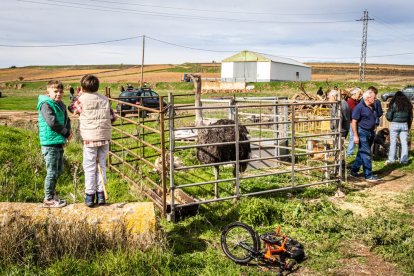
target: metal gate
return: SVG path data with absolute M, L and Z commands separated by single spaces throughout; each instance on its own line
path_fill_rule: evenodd
M 109 160 L 109 168 L 115 171 L 154 202 L 164 215 L 174 221 L 185 215 L 194 213 L 199 205 L 202 204 L 313 186 L 332 183 L 338 185 L 342 184 L 342 139 L 340 139 L 340 104 L 336 102 L 296 102 L 275 98 L 237 98 L 216 100 L 211 103 L 203 102 L 203 106 L 197 107 L 191 104 L 177 104 L 182 96 L 189 97 L 189 95 L 174 95 L 170 93 L 167 106 L 154 110 L 131 104 L 134 108 L 134 112 L 120 119 L 114 127 Z M 197 150 L 209 147 L 219 147 L 224 145 L 234 147 L 236 154 L 234 160 L 206 164 L 199 161 L 196 156 Z M 223 129 L 229 129 L 234 128 L 234 140 L 225 142 L 217 141 L 202 144 L 198 142 L 198 132 Z M 249 159 L 239 160 L 240 147 L 248 143 L 252 151 Z M 242 125 L 249 131 L 249 140 L 239 140 L 239 130 Z M 204 125 L 196 126 L 195 121 L 196 110 L 202 110 Z M 232 119 L 234 123 L 225 125 L 209 125 L 222 118 Z M 331 116 L 330 111 L 333 105 L 338 105 L 338 113 Z M 214 167 L 219 167 L 220 176 L 216 178 L 212 172 Z M 146 110 L 150 116 L 139 116 L 141 110 Z M 240 166 L 247 163 L 247 170 L 240 172 Z M 336 126 L 333 131 L 330 127 L 331 123 Z M 119 102 L 118 98 L 110 100 L 114 102 Z

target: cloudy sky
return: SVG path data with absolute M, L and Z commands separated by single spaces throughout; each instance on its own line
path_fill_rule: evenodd
M 145 35 L 145 64 L 174 64 L 188 62 L 204 62 L 219 61 L 244 49 L 279 56 L 290 57 L 303 62 L 359 62 L 361 50 L 362 32 L 362 22 L 357 20 L 363 17 L 363 11 L 367 10 L 372 21 L 368 23 L 367 63 L 414 64 L 414 2 L 410 0 L 341 0 L 292 0 L 288 1 L 272 0 L 215 0 L 205 1 L 173 0 L 167 1 L 154 0 L 0 0 L 0 69 L 12 66 L 44 65 L 117 64 L 141 64 L 142 35 Z

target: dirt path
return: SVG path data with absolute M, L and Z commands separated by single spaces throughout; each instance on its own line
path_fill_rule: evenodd
M 352 189 L 357 190 L 354 197 L 332 198 L 332 202 L 339 208 L 350 210 L 355 214 L 365 217 L 374 213 L 375 208 L 382 207 L 387 207 L 393 210 L 404 209 L 404 203 L 400 198 L 401 195 L 414 188 L 414 175 L 398 171 L 393 171 L 383 177 L 383 181 L 377 184 L 368 183 L 358 179 L 351 179 L 348 183 Z M 381 257 L 370 251 L 369 247 L 363 244 L 359 241 L 351 241 L 351 246 L 348 242 L 342 249 L 343 255 L 348 257 L 340 260 L 341 267 L 331 273 L 334 275 L 400 275 L 395 265 L 384 261 Z

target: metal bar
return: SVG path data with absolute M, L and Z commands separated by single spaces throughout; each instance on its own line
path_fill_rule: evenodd
M 145 162 L 145 163 L 153 168 L 155 168 L 155 165 L 144 158 L 138 154 L 125 147 L 121 144 L 114 141 L 113 142 L 113 143 L 122 148 L 129 153 L 134 156 Z
M 123 105 L 126 105 L 137 108 L 137 113 L 140 109 L 142 110 L 144 110 L 148 111 L 152 113 L 159 113 L 159 111 L 160 110 L 147 107 L 140 105 L 130 103 L 120 100 L 114 98 L 110 98 L 109 100 Z M 143 98 L 143 96 L 139 96 L 141 97 L 136 97 L 137 99 L 139 98 Z M 146 97 L 150 97 L 152 96 L 148 96 Z
M 295 110 L 294 106 L 292 106 L 291 117 L 292 115 L 291 124 L 291 133 L 292 131 L 291 140 L 291 167 L 292 171 L 291 174 L 291 178 L 292 188 L 296 187 L 295 186 L 295 144 Z
M 122 130 L 118 128 L 114 127 L 112 128 L 122 133 L 135 140 L 140 142 L 145 145 L 151 148 L 160 153 L 161 153 L 161 149 L 156 147 L 151 144 L 147 142 L 142 139 L 136 137 L 136 136 Z M 142 148 L 144 148 L 143 145 Z
M 310 102 L 287 102 L 274 104 L 258 105 L 245 105 L 241 106 L 239 105 L 240 108 L 257 108 L 264 107 L 283 106 L 297 106 L 306 105 L 310 106 L 321 105 L 332 105 L 332 103 L 324 101 L 319 101 L 315 102 L 314 101 Z M 176 110 L 185 110 L 206 109 L 215 109 L 232 108 L 232 106 L 210 106 L 196 107 L 192 106 L 190 107 L 183 106 L 181 107 L 177 107 Z
M 239 188 L 240 182 L 239 180 L 240 176 L 240 166 L 239 159 L 240 149 L 239 138 L 240 140 L 239 134 L 239 130 L 238 111 L 238 107 L 236 106 L 235 110 L 234 108 L 235 126 L 235 150 L 236 154 L 235 167 L 235 194 L 238 198 L 239 197 L 240 191 L 239 192 L 240 186 Z
M 250 193 L 244 194 L 239 195 L 245 197 L 249 196 L 258 195 L 276 192 L 281 191 L 299 189 L 312 186 L 326 184 L 332 183 L 338 181 L 336 180 L 327 180 L 329 181 L 324 181 L 306 184 L 295 186 L 294 188 L 290 187 L 285 187 L 274 189 L 269 190 Z M 201 200 L 194 202 L 183 204 L 179 204 L 175 206 L 178 208 L 187 207 L 189 206 L 215 202 L 233 199 L 237 197 L 235 196 L 228 196 L 230 197 L 226 197 L 215 199 L 205 200 Z
M 236 180 L 236 178 L 227 178 L 229 179 L 225 179 L 209 181 L 193 183 L 183 184 L 175 186 L 175 188 L 179 189 L 188 187 L 199 186 L 203 185 L 219 183 L 224 182 L 231 182 Z
M 171 213 L 173 217 L 175 213 L 175 197 L 175 191 L 174 168 L 174 159 L 175 145 L 174 122 L 175 110 L 174 101 L 174 97 L 173 95 L 170 91 L 168 94 L 169 105 L 170 103 L 169 110 L 169 147 L 169 160 L 170 164 L 169 169 L 170 189 L 170 193 L 171 197 L 170 199 Z M 172 221 L 176 220 L 174 219 L 176 218 L 172 217 Z
M 164 112 L 160 112 L 160 131 L 161 145 L 160 144 L 161 150 L 161 154 L 162 168 L 161 175 L 162 195 L 162 206 L 163 204 L 162 213 L 163 217 L 166 217 L 166 207 L 167 209 L 166 198 L 167 191 L 166 184 L 166 166 L 165 145 L 165 139 L 164 134 L 165 136 L 164 127 Z M 159 98 L 160 107 L 160 111 L 163 109 L 163 98 L 161 95 Z

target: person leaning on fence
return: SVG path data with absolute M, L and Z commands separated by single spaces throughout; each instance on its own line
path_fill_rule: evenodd
M 380 179 L 372 173 L 371 147 L 374 140 L 377 115 L 373 108 L 376 96 L 373 90 L 368 90 L 363 93 L 363 98 L 359 104 L 355 108 L 352 114 L 352 127 L 354 135 L 354 143 L 358 145 L 358 150 L 356 158 L 350 170 L 351 176 L 358 177 L 358 172 L 361 166 L 363 167 L 363 173 L 366 181 L 371 182 L 376 182 Z
M 376 97 L 375 102 L 373 108 L 376 113 L 377 116 L 376 121 L 376 127 L 378 127 L 380 123 L 380 119 L 383 115 L 383 112 L 380 100 L 378 98 L 377 100 L 378 89 L 376 87 L 372 86 L 371 86 L 367 89 L 374 92 Z
M 317 95 L 322 97 L 324 94 L 322 87 L 319 87 L 319 88 L 316 93 Z
M 62 101 L 63 95 L 63 85 L 60 81 L 52 80 L 47 83 L 47 95 L 40 95 L 38 98 L 37 110 L 38 108 L 38 118 L 39 134 L 42 154 L 45 160 L 46 166 L 46 175 L 44 185 L 44 195 L 43 206 L 50 208 L 58 208 L 66 206 L 66 201 L 59 199 L 57 195 L 56 188 L 57 181 L 63 170 L 63 161 L 64 145 L 68 142 L 71 137 L 71 127 L 70 120 L 66 111 L 66 107 Z
M 71 86 L 70 85 L 69 91 L 70 95 L 69 93 L 70 102 L 71 100 L 72 102 L 75 97 L 74 92 L 75 94 L 74 88 Z
M 83 142 L 83 168 L 85 175 L 85 204 L 89 207 L 95 206 L 95 198 L 98 205 L 105 205 L 104 186 L 102 181 L 106 182 L 106 160 L 109 150 L 109 142 L 111 138 L 112 124 L 116 118 L 109 101 L 107 97 L 98 94 L 99 84 L 99 80 L 96 76 L 87 74 L 83 77 L 80 82 L 82 89 L 79 97 L 74 100 L 69 107 L 69 110 L 75 114 L 79 115 L 79 126 L 80 132 Z M 98 166 L 100 166 L 102 176 L 101 178 Z
M 333 101 L 335 102 L 340 101 L 341 111 L 340 117 L 341 119 L 341 136 L 342 138 L 346 138 L 350 128 L 351 114 L 350 108 L 345 100 L 341 100 L 339 91 L 335 90 L 333 90 L 328 93 L 328 101 Z M 331 130 L 336 132 L 339 128 L 339 121 L 337 120 L 331 120 L 330 125 Z M 338 109 L 338 105 L 333 105 L 331 111 L 331 118 L 336 117 L 337 117 Z
M 346 100 L 350 109 L 351 114 L 360 101 L 361 93 L 362 95 L 362 90 L 358 87 L 350 91 L 351 96 Z M 354 138 L 352 127 L 351 126 L 349 133 L 350 134 L 348 146 L 346 153 L 346 156 L 351 156 L 354 152 L 355 149 Z
M 399 90 L 390 101 L 389 108 L 386 114 L 386 118 L 390 123 L 390 146 L 388 154 L 388 158 L 385 164 L 391 164 L 395 162 L 397 143 L 397 136 L 399 137 L 401 146 L 400 164 L 408 164 L 408 135 L 411 128 L 412 123 L 413 119 L 413 107 L 411 101 Z

